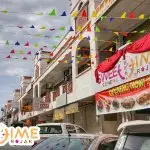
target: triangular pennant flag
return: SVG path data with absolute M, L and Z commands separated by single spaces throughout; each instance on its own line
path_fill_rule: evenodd
M 135 13 L 134 12 L 130 12 L 129 14 L 129 18 L 132 18 L 130 19 L 135 18 Z
M 37 13 L 37 15 L 44 15 L 43 12 L 39 12 L 41 13 Z
M 28 42 L 23 46 L 29 46 L 29 42 Z
M 36 43 L 35 42 L 34 47 L 39 47 L 38 43 Z
M 79 40 L 83 40 L 83 36 L 82 33 L 79 37 Z
M 142 30 L 138 33 L 145 33 L 145 30 Z
M 102 21 L 103 21 L 103 20 L 105 17 L 106 16 L 102 16 L 98 18 Z
M 31 55 L 31 51 L 30 51 L 26 54 Z
M 66 60 L 63 62 L 66 64 L 69 62 Z
M 55 44 L 52 48 L 54 49 L 58 47 L 56 46 Z
M 90 36 L 89 36 L 87 38 L 90 42 Z
M 7 40 L 5 44 L 8 45 L 9 45 L 9 41 Z
M 121 17 L 122 19 L 126 18 L 127 13 L 125 12 L 124 12 Z
M 56 10 L 54 9 L 48 14 L 51 16 L 56 16 Z
M 110 22 L 114 21 L 114 18 L 110 18 L 109 20 Z
M 27 57 L 24 57 L 23 60 L 27 60 Z
M 109 52 L 112 52 L 113 51 L 113 47 L 112 46 L 109 50 Z
M 39 29 L 45 30 L 46 28 L 47 27 L 43 26 Z
M 35 34 L 35 36 L 41 36 L 41 34 Z
M 78 47 L 77 50 L 80 50 L 82 48 Z
M 21 29 L 24 27 L 20 25 L 16 26 Z
M 67 16 L 66 12 L 64 11 L 61 16 Z
M 88 32 L 91 32 L 91 26 L 92 25 L 88 24 L 87 29 Z
M 119 36 L 119 32 L 114 32 L 114 35 L 115 33 L 118 37 Z
M 131 40 L 127 40 L 129 41 L 125 42 L 130 44 L 131 42 Z
M 79 24 L 77 27 L 77 31 L 80 32 L 82 31 L 82 28 Z
M 14 44 L 16 45 L 20 45 L 20 43 L 18 41 Z
M 11 52 L 11 54 L 15 54 L 15 50 L 13 50 L 15 49 L 11 50 L 10 54 Z
M 93 41 L 94 39 L 94 41 L 98 41 L 96 37 L 94 37 Z
M 71 26 L 69 31 L 74 31 L 73 27 Z
M 65 30 L 65 26 L 61 27 L 60 26 L 59 30 L 64 31 Z
M 53 56 L 53 52 L 50 52 L 50 56 Z
M 35 28 L 33 24 L 30 28 Z
M 75 11 L 70 15 L 75 18 L 75 16 L 76 18 L 78 14 L 77 11 Z
M 11 58 L 9 54 L 6 58 L 9 58 L 7 59 Z
M 60 38 L 60 36 L 55 36 L 55 38 Z
M 100 29 L 97 25 L 95 29 L 96 32 L 100 32 Z
M 97 15 L 96 11 L 93 11 L 92 13 L 92 17 L 97 17 Z
M 21 55 L 25 53 L 21 50 L 17 53 L 20 54 L 21 54 Z
M 83 10 L 82 13 L 82 17 L 87 17 L 87 14 L 86 10 Z
M 9 13 L 8 12 L 8 10 L 2 10 L 1 12 L 5 14 Z
M 144 19 L 145 17 L 144 13 L 143 15 L 142 13 L 139 17 L 139 19 Z
M 122 32 L 120 33 L 124 36 L 128 36 L 128 33 L 126 32 Z

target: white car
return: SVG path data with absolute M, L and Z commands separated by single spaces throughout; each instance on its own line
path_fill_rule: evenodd
M 43 138 L 43 137 L 46 138 L 50 136 L 50 135 L 54 135 L 54 134 L 59 136 L 60 135 L 76 134 L 81 134 L 86 133 L 84 129 L 77 125 L 68 123 L 46 123 L 42 124 L 39 124 L 36 126 L 40 127 L 40 137 Z
M 150 150 L 150 121 L 145 121 L 137 120 L 135 121 L 131 121 L 123 123 L 118 127 L 118 131 L 122 131 L 115 147 L 115 150 Z

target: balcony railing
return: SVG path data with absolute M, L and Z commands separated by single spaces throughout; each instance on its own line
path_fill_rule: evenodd
M 63 93 L 67 93 L 68 94 L 72 93 L 73 89 L 72 88 L 72 82 L 66 82 L 68 83 L 64 85 L 63 88 Z
M 60 96 L 60 88 L 57 88 L 53 93 L 53 101 L 57 100 L 56 99 L 56 97 Z

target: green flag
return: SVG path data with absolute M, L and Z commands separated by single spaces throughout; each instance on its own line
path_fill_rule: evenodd
M 9 45 L 9 41 L 7 40 L 5 44 L 8 45 Z
M 97 25 L 95 31 L 98 32 L 100 32 L 100 29 Z
M 51 16 L 56 16 L 56 10 L 54 9 L 48 14 Z
M 60 27 L 59 30 L 64 31 L 65 29 L 65 25 L 64 27 Z

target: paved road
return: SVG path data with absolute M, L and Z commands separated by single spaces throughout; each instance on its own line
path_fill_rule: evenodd
M 0 150 L 30 150 L 30 148 L 26 146 L 9 146 L 8 144 L 5 146 L 0 147 Z

